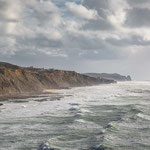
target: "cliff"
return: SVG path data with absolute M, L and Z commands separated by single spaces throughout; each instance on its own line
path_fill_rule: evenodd
M 116 73 L 112 74 L 102 73 L 86 73 L 85 75 L 92 77 L 99 78 L 111 79 L 117 81 L 131 81 L 132 80 L 130 76 L 128 75 L 129 76 L 124 76 Z
M 52 69 L 35 68 L 31 67 L 29 68 L 25 68 L 10 64 L 6 63 L 0 63 L 0 97 L 10 96 L 15 95 L 24 95 L 22 94 L 28 95 L 34 93 L 41 93 L 43 90 L 48 89 L 54 89 L 74 87 L 81 86 L 88 86 L 101 84 L 106 83 L 115 83 L 115 81 L 113 80 L 108 79 L 98 78 L 91 77 L 77 73 L 73 71 L 56 70 Z

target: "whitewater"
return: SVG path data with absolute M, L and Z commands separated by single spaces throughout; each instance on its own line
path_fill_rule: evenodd
M 2 105 L 0 107 L 0 150 L 150 150 L 150 82 L 146 81 L 134 81 L 130 82 L 119 82 L 116 84 L 111 84 L 95 86 L 58 90 L 51 94 L 44 94 L 32 98 L 11 100 L 13 99 L 1 101 Z

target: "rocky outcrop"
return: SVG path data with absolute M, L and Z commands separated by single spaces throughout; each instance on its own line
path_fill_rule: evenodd
M 74 87 L 81 86 L 88 86 L 102 84 L 107 83 L 115 83 L 115 81 L 113 80 L 108 79 L 98 78 L 91 77 L 77 73 L 73 71 L 56 70 L 52 69 L 35 68 L 31 67 L 29 68 L 25 68 L 14 65 L 13 65 L 6 63 L 0 63 L 0 96 L 4 96 L 13 95 L 20 94 L 18 95 L 25 94 L 40 93 L 45 89 L 53 89 Z
M 85 75 L 92 77 L 98 78 L 101 77 L 99 78 L 111 79 L 117 81 L 131 81 L 132 80 L 130 76 L 128 75 L 129 76 L 124 76 L 116 73 L 112 74 L 102 73 L 86 73 Z
M 131 76 L 127 75 L 129 76 L 126 77 L 127 81 L 132 81 Z

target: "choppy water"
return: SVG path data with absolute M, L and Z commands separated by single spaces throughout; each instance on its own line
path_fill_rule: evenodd
M 58 93 L 49 95 L 42 95 L 37 98 L 24 99 L 18 101 L 12 100 L 0 102 L 4 104 L 0 108 L 0 150 L 150 150 L 150 82 L 124 82 L 122 83 L 89 87 L 74 88 L 69 90 L 59 90 Z

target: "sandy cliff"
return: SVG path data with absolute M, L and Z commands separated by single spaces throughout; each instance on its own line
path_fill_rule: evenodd
M 101 84 L 106 83 L 114 83 L 114 81 L 112 80 L 100 78 L 99 79 L 80 74 L 73 71 L 68 71 L 49 69 L 50 70 L 45 69 L 33 68 L 25 68 L 14 65 L 13 65 L 6 63 L 0 63 L 0 96 L 4 96 L 15 95 L 20 94 L 18 95 L 24 94 L 39 93 L 43 91 L 44 89 L 59 88 L 65 88 L 81 86 L 88 86 Z

